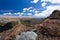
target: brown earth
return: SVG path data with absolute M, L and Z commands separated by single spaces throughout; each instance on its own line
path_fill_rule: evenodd
M 0 33 L 0 40 L 15 40 L 16 35 L 18 35 L 22 32 L 30 30 L 32 30 L 32 27 L 27 27 L 21 24 L 17 24 L 19 25 L 14 25 L 16 26 L 11 29 Z

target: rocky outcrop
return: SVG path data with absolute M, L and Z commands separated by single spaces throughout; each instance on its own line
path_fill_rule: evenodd
M 51 15 L 44 21 L 41 23 L 42 25 L 39 24 L 40 26 L 41 27 L 48 31 L 47 34 L 51 36 L 60 36 L 60 11 L 58 10 L 54 10 L 56 11 L 53 11 Z M 42 32 L 43 32 L 43 31 L 42 30 Z
M 34 32 L 32 31 L 28 31 L 26 32 L 22 32 L 21 35 L 17 35 L 15 40 L 36 40 L 37 36 L 38 35 Z
M 49 15 L 48 19 L 60 19 L 60 10 L 54 10 L 50 16 Z

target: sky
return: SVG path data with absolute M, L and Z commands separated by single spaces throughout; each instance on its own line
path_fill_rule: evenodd
M 36 17 L 36 18 L 40 17 L 45 18 L 49 16 L 50 16 L 51 13 L 55 10 L 60 10 L 60 0 L 0 0 L 0 15 L 7 16 L 20 16 L 20 17 L 24 16 L 29 17 L 27 16 L 32 17 Z

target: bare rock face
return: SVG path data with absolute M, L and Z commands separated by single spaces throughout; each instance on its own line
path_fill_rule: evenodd
M 49 15 L 48 19 L 60 19 L 60 10 L 54 10 L 50 16 Z
M 52 36 L 60 36 L 60 11 L 58 10 L 54 10 L 56 11 L 53 11 L 51 15 L 44 21 L 41 23 L 42 25 L 43 26 L 39 25 L 44 28 L 48 31 L 47 33 Z

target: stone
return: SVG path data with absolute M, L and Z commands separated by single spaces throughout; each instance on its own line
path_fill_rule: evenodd
M 27 31 L 29 32 L 22 32 L 21 35 L 16 36 L 16 39 L 14 40 L 36 40 L 37 36 L 37 34 L 36 33 L 32 31 Z

